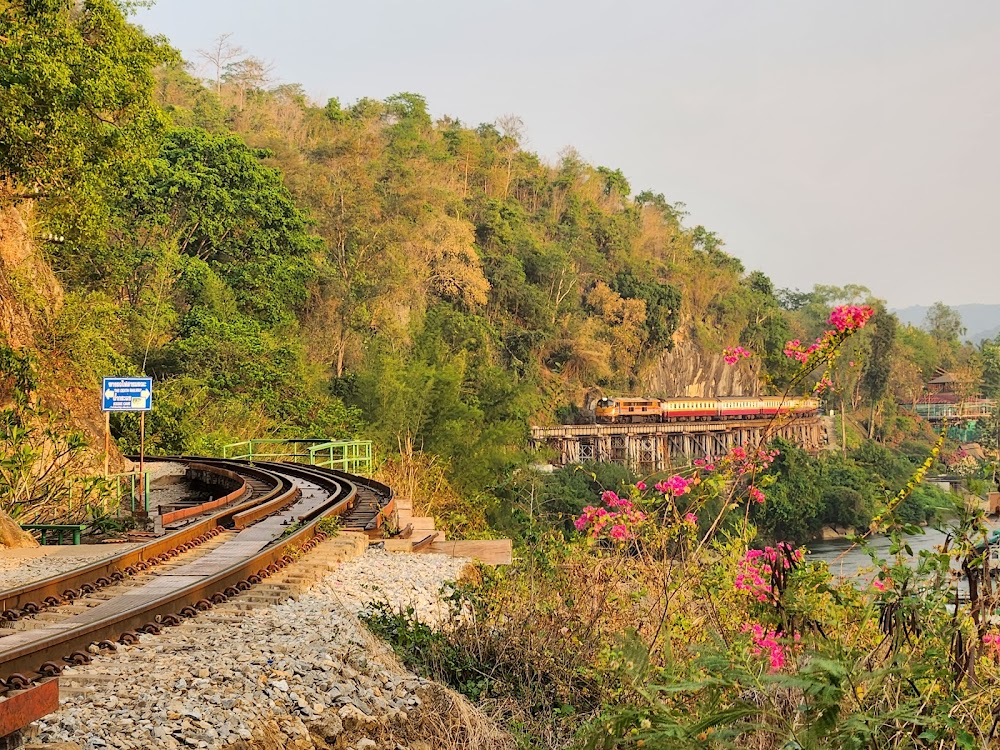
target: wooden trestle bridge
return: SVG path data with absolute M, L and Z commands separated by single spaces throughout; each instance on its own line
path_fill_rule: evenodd
M 749 420 L 698 422 L 563 425 L 551 427 L 531 427 L 531 441 L 537 447 L 548 446 L 556 450 L 556 463 L 562 466 L 596 461 L 620 463 L 629 466 L 641 474 L 649 474 L 667 470 L 685 463 L 694 458 L 720 457 L 737 445 L 750 449 L 779 436 L 787 439 L 809 451 L 817 451 L 828 445 L 827 426 L 824 418 L 813 416 L 799 416 Z

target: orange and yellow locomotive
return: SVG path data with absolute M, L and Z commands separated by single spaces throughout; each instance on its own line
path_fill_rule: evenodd
M 604 398 L 597 401 L 595 412 L 597 422 L 609 424 L 627 423 L 729 420 L 766 418 L 781 414 L 800 415 L 815 415 L 819 408 L 818 400 L 806 397 L 763 396 L 759 397 L 740 396 L 710 398 L 704 397 L 673 398 L 669 399 L 634 397 Z

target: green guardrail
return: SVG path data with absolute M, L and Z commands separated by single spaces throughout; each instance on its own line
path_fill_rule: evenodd
M 374 466 L 374 455 L 372 441 L 363 440 L 355 441 L 342 441 L 326 439 L 253 439 L 223 446 L 223 458 L 250 461 L 282 461 L 300 463 L 365 475 L 371 474 Z
M 70 526 L 88 522 L 97 516 L 113 516 L 127 510 L 134 516 L 139 508 L 148 513 L 150 501 L 149 472 L 130 472 L 104 476 L 95 476 L 72 479 L 65 487 L 65 494 L 57 500 L 49 501 L 43 508 L 33 507 L 30 503 L 14 516 L 20 520 L 27 519 L 27 525 L 65 525 Z
M 112 474 L 105 478 L 79 480 L 68 487 L 67 512 L 72 514 L 75 504 L 78 508 L 81 503 L 99 507 L 104 513 L 117 512 L 127 504 L 131 513 L 135 513 L 138 504 L 147 513 L 149 509 L 149 472 L 134 472 Z M 102 482 L 106 482 L 106 490 L 99 503 L 86 500 L 89 494 L 88 485 L 92 488 L 96 484 L 99 488 Z M 78 491 L 74 492 L 75 486 L 80 486 Z
M 123 500 L 128 499 L 131 513 L 135 515 L 137 503 L 141 505 L 142 510 L 148 514 L 150 497 L 149 478 L 149 471 L 141 473 L 137 472 L 115 474 L 108 476 L 108 481 L 113 483 L 112 487 L 118 508 L 122 508 Z

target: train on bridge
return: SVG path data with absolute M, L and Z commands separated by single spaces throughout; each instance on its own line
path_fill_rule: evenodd
M 697 421 L 725 421 L 768 418 L 780 415 L 803 416 L 816 416 L 820 406 L 818 399 L 803 397 L 764 396 L 760 397 L 733 396 L 712 398 L 702 397 L 676 398 L 669 399 L 634 397 L 606 398 L 599 399 L 595 408 L 596 422 L 603 424 L 692 422 Z

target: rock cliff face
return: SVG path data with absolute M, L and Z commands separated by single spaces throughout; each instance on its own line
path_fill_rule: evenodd
M 655 364 L 645 369 L 639 376 L 640 386 L 639 391 L 644 395 L 662 397 L 701 396 L 759 395 L 760 385 L 749 364 L 745 360 L 733 365 L 726 364 L 718 352 L 706 352 L 699 348 L 688 339 L 676 343 L 672 351 L 664 351 Z
M 44 319 L 57 314 L 62 304 L 63 292 L 51 269 L 41 257 L 31 240 L 28 225 L 32 212 L 30 205 L 17 210 L 12 208 L 0 209 L 0 335 L 15 349 L 34 348 L 36 332 L 44 323 Z
M 89 474 L 103 470 L 103 439 L 104 421 L 99 402 L 99 383 L 88 389 L 74 383 L 70 373 L 60 371 L 60 366 L 39 353 L 38 340 L 58 314 L 63 304 L 64 292 L 54 273 L 31 239 L 32 205 L 26 204 L 15 208 L 0 208 L 0 340 L 17 350 L 30 350 L 39 356 L 40 390 L 39 394 L 42 405 L 53 414 L 65 429 L 83 433 L 90 447 L 78 464 Z M 125 471 L 127 462 L 113 445 L 110 464 L 113 471 Z M 0 408 L 8 404 L 10 394 L 0 393 Z

